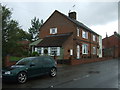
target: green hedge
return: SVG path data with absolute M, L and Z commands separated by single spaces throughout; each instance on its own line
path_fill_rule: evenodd
M 24 57 L 20 57 L 10 56 L 10 61 L 18 61 Z

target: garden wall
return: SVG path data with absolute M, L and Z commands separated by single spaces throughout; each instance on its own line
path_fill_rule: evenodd
M 69 64 L 74 65 L 82 64 L 95 62 L 101 61 L 110 60 L 113 58 L 111 57 L 104 57 L 102 58 L 95 58 L 89 59 L 91 58 L 87 59 L 83 59 L 77 60 L 79 59 L 71 60 L 71 63 Z

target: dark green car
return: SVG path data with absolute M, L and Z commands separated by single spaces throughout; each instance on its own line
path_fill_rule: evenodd
M 18 82 L 19 83 L 25 83 L 27 79 L 33 77 L 42 75 L 47 74 L 48 74 L 53 77 L 55 77 L 57 73 L 57 71 L 56 64 L 57 64 L 55 60 L 51 57 L 47 56 L 40 56 L 38 57 L 30 57 L 24 58 L 20 60 L 14 65 L 13 66 L 2 69 L 2 78 L 3 82 L 6 81 L 13 81 L 13 80 Z

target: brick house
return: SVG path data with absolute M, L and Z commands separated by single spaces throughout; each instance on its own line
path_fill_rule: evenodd
M 103 46 L 103 57 L 112 57 L 117 58 L 115 57 L 120 57 L 120 47 L 119 49 L 120 43 L 120 35 L 116 32 L 114 32 L 114 34 L 108 37 L 106 34 L 106 37 L 102 40 L 103 44 L 102 42 Z
M 46 54 L 52 56 L 56 55 L 56 59 L 74 59 L 89 58 L 93 58 L 102 57 L 102 37 L 100 35 L 93 31 L 85 25 L 82 23 L 76 20 L 76 12 L 72 12 L 68 13 L 68 16 L 63 14 L 60 12 L 56 10 L 53 13 L 46 21 L 42 26 L 40 29 L 40 32 L 39 37 L 43 40 L 39 43 L 38 43 L 36 47 L 38 52 L 41 54 L 39 55 L 44 55 Z

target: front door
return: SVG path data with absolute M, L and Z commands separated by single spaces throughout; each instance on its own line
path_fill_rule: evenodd
M 81 46 L 77 45 L 77 59 L 80 59 L 80 47 Z

